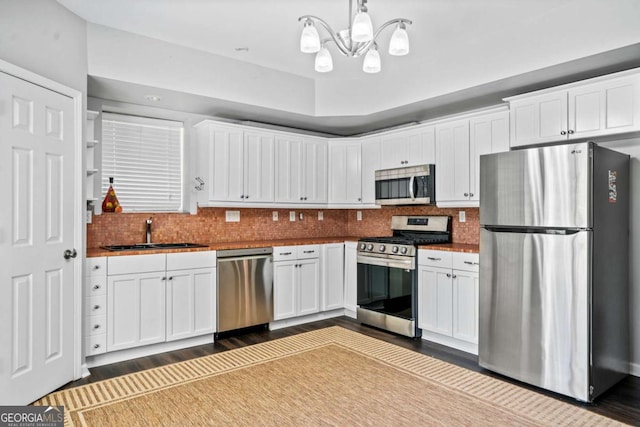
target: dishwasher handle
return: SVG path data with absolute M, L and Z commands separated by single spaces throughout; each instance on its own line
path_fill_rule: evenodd
M 242 261 L 258 259 L 267 259 L 271 260 L 273 257 L 270 253 L 265 255 L 242 256 L 232 257 L 218 258 L 217 261 L 218 263 L 225 262 Z
M 217 259 L 221 259 L 236 258 L 241 257 L 262 255 L 263 256 L 271 256 L 273 252 L 273 247 L 262 247 L 260 248 L 250 248 L 238 249 L 220 250 L 216 251 L 216 255 Z

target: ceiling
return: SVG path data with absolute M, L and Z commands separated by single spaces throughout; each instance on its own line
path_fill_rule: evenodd
M 348 0 L 188 0 L 57 0 L 64 6 L 90 23 L 160 41 L 169 46 L 198 51 L 211 57 L 228 58 L 247 67 L 260 67 L 275 71 L 285 79 L 307 82 L 311 90 L 303 95 L 312 107 L 306 111 L 269 101 L 254 104 L 231 94 L 219 96 L 210 88 L 184 90 L 170 81 L 146 83 L 106 72 L 92 75 L 92 42 L 89 43 L 89 96 L 240 120 L 248 120 L 342 135 L 356 134 L 497 104 L 505 96 L 611 72 L 640 66 L 640 3 L 636 0 L 404 0 L 368 0 L 368 7 L 375 27 L 392 18 L 403 17 L 414 21 L 408 28 L 412 52 L 406 57 L 391 57 L 385 51 L 393 28 L 385 30 L 379 38 L 383 69 L 380 74 L 370 75 L 361 72 L 362 59 L 341 57 L 333 46 L 334 72 L 317 74 L 313 69 L 313 55 L 301 53 L 298 48 L 301 26 L 297 17 L 307 14 L 320 16 L 337 30 L 348 26 Z M 143 99 L 149 92 L 162 97 L 160 103 Z

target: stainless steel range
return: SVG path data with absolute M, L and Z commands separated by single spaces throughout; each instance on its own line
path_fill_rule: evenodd
M 421 332 L 417 325 L 417 245 L 451 242 L 451 216 L 393 216 L 391 224 L 393 236 L 365 238 L 358 241 L 357 272 L 357 319 L 366 324 L 411 337 L 421 337 Z

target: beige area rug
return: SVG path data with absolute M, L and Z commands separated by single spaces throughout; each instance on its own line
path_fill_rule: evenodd
M 50 394 L 35 404 L 65 406 L 65 424 L 77 426 L 190 426 L 195 425 L 256 426 L 310 425 L 347 426 L 359 425 L 378 426 L 574 426 L 619 425 L 616 421 L 532 391 L 336 326 L 144 371 Z

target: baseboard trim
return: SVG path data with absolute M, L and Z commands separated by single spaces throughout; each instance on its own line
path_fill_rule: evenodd
M 345 315 L 345 309 L 337 309 L 330 311 L 316 313 L 309 315 L 297 317 L 275 321 L 269 324 L 269 330 L 275 330 L 284 328 L 327 319 L 331 318 L 338 317 Z

